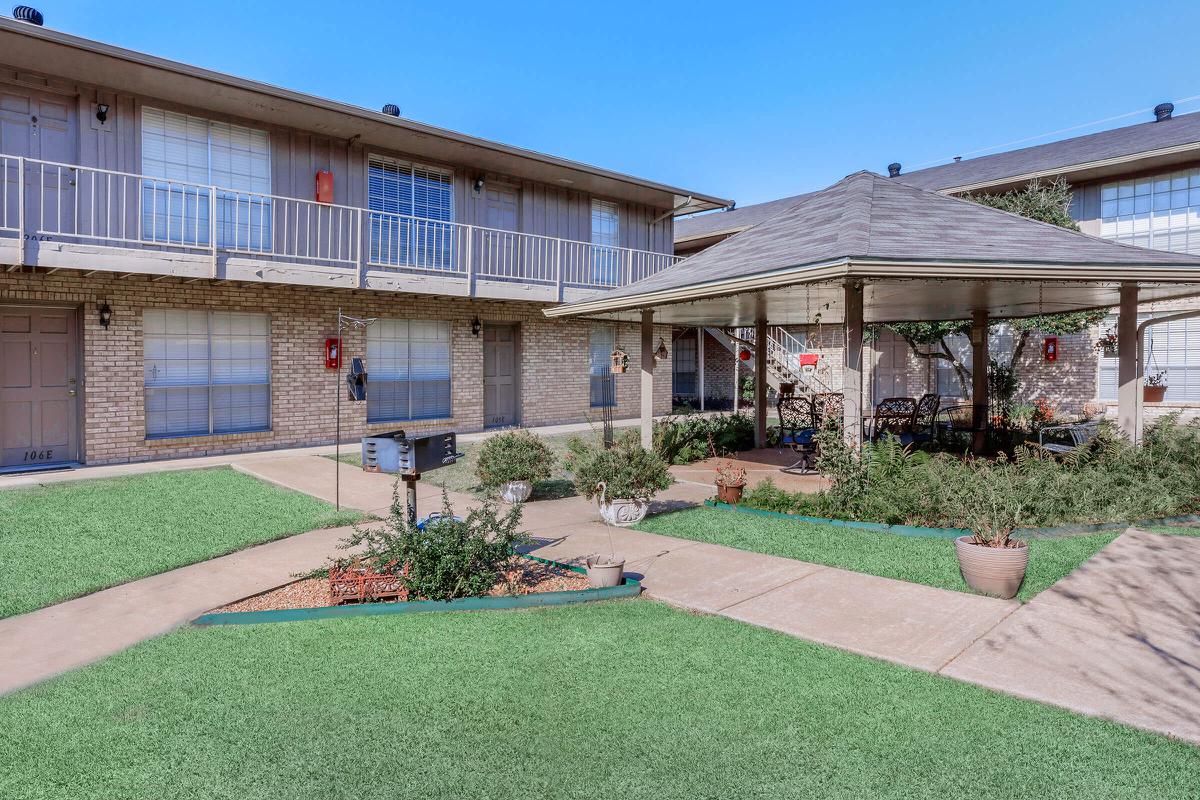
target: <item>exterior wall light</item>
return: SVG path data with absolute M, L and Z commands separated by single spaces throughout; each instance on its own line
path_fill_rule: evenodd
M 476 178 L 473 185 L 474 190 L 476 194 L 480 193 L 483 189 L 485 185 L 484 179 L 482 176 Z
M 112 318 L 112 310 L 108 303 L 104 302 L 99 309 L 99 320 L 100 324 L 103 328 L 108 329 Z
M 110 105 L 103 103 L 98 103 L 95 117 L 102 124 L 106 122 Z
M 479 336 L 482 328 L 482 323 L 479 317 L 477 316 L 471 321 L 471 331 L 474 336 Z

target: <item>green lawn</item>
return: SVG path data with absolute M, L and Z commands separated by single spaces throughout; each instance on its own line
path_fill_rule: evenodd
M 465 457 L 460 459 L 452 466 L 444 467 L 422 475 L 422 480 L 455 492 L 481 494 L 482 490 L 478 483 L 475 472 L 481 441 L 466 443 L 459 442 L 459 451 L 464 453 Z M 576 491 L 561 461 L 566 454 L 568 441 L 576 437 L 587 439 L 593 437 L 598 441 L 601 435 L 598 429 L 590 432 L 571 434 L 562 434 L 541 437 L 555 455 L 557 462 L 550 480 L 535 483 L 532 500 L 551 499 L 573 496 Z M 355 467 L 361 467 L 361 453 L 356 449 L 349 453 L 343 453 L 340 460 Z
M 158 473 L 110 479 L 60 483 L 0 492 L 0 618 L 15 615 L 121 583 L 173 569 L 287 535 L 353 521 L 358 515 L 334 512 L 333 506 L 301 494 L 281 489 L 227 468 Z
M 695 508 L 648 518 L 636 527 L 653 533 L 718 544 L 948 589 L 971 592 L 960 575 L 952 539 L 902 536 L 890 533 L 823 525 L 708 508 Z M 1018 599 L 1025 601 L 1057 582 L 1119 535 L 1117 531 L 1030 542 L 1030 563 Z
M 1193 798 L 1200 781 L 1200 751 L 1183 743 L 828 648 L 718 617 L 691 615 L 644 599 L 523 612 L 465 612 L 185 630 L 0 701 L 0 795 L 7 799 L 268 798 L 632 798 L 1004 798 Z

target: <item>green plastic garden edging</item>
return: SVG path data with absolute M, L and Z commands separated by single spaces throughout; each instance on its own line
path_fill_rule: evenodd
M 927 527 L 821 518 L 732 505 L 710 499 L 705 501 L 705 505 L 716 509 L 734 511 L 741 513 L 780 518 L 819 524 L 893 533 L 904 536 L 920 536 L 953 539 L 971 533 L 969 529 Z M 1013 534 L 1032 538 L 1054 538 L 1135 527 L 1195 523 L 1200 522 L 1200 515 L 1189 514 L 1180 516 L 1154 519 L 1135 522 L 1081 523 L 1050 527 L 1017 529 Z
M 498 610 L 558 606 L 638 596 L 643 588 L 638 580 L 625 577 L 621 586 L 509 596 L 464 598 L 448 601 L 420 601 L 385 603 L 371 603 L 311 608 L 240 612 L 221 612 L 204 614 L 191 622 L 198 626 L 256 624 L 326 619 L 345 617 L 450 611 Z M 587 574 L 584 568 L 526 554 L 522 556 L 544 564 L 552 565 L 581 574 Z

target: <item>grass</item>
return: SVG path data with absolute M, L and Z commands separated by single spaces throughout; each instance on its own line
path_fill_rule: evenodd
M 331 505 L 304 495 L 281 489 L 226 468 L 167 472 L 0 491 L 0 618 L 19 614 L 118 584 L 204 560 L 287 535 L 354 521 L 358 515 L 335 512 Z
M 481 441 L 466 443 L 459 442 L 459 450 L 466 455 L 453 465 L 422 475 L 422 480 L 455 492 L 483 495 L 483 489 L 478 482 L 475 472 Z M 555 455 L 556 463 L 552 477 L 548 480 L 535 483 L 531 500 L 557 499 L 572 496 L 577 493 L 561 461 L 567 452 L 567 444 L 573 438 L 601 437 L 598 430 L 586 433 L 561 434 L 541 437 Z M 356 451 L 341 456 L 341 462 L 356 467 L 361 467 L 361 452 Z
M 6 800 L 116 798 L 395 798 L 622 797 L 687 798 L 1089 798 L 1192 798 L 1200 779 L 1200 750 L 1176 741 L 805 642 L 727 619 L 687 614 L 650 601 L 636 600 L 525 612 L 464 612 L 181 631 L 0 702 L 0 793 Z
M 645 531 L 685 539 L 713 543 L 952 590 L 971 592 L 959 573 L 953 540 L 933 537 L 908 537 L 890 533 L 816 524 L 708 508 L 695 508 L 648 518 L 636 527 Z M 1118 536 L 1119 530 L 1093 534 L 1030 541 L 1030 563 L 1017 599 L 1026 601 L 1064 577 Z

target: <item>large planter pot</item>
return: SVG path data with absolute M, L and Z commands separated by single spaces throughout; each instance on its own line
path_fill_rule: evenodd
M 589 556 L 586 560 L 586 565 L 589 584 L 592 588 L 606 588 L 620 585 L 623 577 L 624 559 L 616 560 L 607 557 Z
M 513 504 L 526 501 L 531 495 L 533 486 L 531 482 L 527 481 L 510 481 L 501 485 L 500 490 L 500 497 L 507 503 Z
M 1027 545 L 1013 548 L 997 548 L 975 544 L 971 536 L 962 536 L 955 539 L 956 553 L 963 578 L 971 588 L 985 594 L 1005 599 L 1014 598 L 1023 582 L 1029 559 L 1029 549 Z
M 740 502 L 745 487 L 744 484 L 740 485 L 731 485 L 729 486 L 717 484 L 717 497 L 720 502 L 732 505 L 736 505 Z
M 598 505 L 602 518 L 608 523 L 615 526 L 625 527 L 633 525 L 643 520 L 648 512 L 649 502 L 642 500 L 616 498 L 610 501 L 599 500 Z
M 1163 401 L 1168 387 L 1166 386 L 1143 386 L 1143 401 L 1155 403 Z

